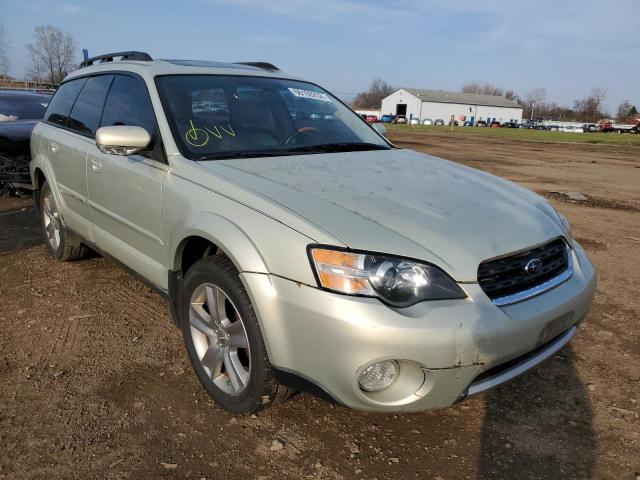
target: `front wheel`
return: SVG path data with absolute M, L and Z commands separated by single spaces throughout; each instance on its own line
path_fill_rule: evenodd
M 256 412 L 288 396 L 289 390 L 276 382 L 273 370 L 269 362 L 259 325 L 252 306 L 236 270 L 227 258 L 215 255 L 195 263 L 187 272 L 181 294 L 180 323 L 188 354 L 197 376 L 209 395 L 222 407 L 234 413 L 247 414 Z

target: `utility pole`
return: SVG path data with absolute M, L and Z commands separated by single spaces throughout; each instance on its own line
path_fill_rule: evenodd
M 534 113 L 535 103 L 532 103 L 531 117 L 530 119 L 532 123 L 533 120 Z

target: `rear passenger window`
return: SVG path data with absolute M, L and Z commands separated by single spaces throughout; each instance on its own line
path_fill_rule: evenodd
M 150 135 L 153 143 L 156 137 L 155 117 L 146 86 L 142 80 L 131 76 L 123 75 L 116 75 L 105 104 L 101 126 L 112 126 L 116 125 L 137 126 L 145 128 Z
M 87 78 L 81 78 L 79 79 L 69 81 L 61 85 L 49 104 L 44 116 L 44 120 L 63 126 L 65 125 L 68 116 L 79 92 L 82 88 Z
M 88 78 L 77 98 L 73 107 L 67 123 L 67 127 L 85 135 L 94 136 L 99 124 L 105 99 L 110 85 L 114 75 L 101 75 Z

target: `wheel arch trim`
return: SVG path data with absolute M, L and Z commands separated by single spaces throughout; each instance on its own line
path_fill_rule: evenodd
M 168 241 L 169 253 L 169 270 L 181 271 L 181 262 L 185 247 L 190 238 L 199 237 L 211 242 L 223 252 L 232 262 L 239 272 L 246 271 L 264 273 L 269 273 L 269 269 L 266 261 L 259 251 L 257 247 L 245 232 L 235 223 L 227 218 L 212 212 L 195 212 L 184 217 L 173 229 Z

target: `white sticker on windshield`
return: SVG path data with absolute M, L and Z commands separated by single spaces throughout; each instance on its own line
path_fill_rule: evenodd
M 324 93 L 320 93 L 312 91 L 301 89 L 293 88 L 289 88 L 289 90 L 294 96 L 298 97 L 327 102 L 331 102 L 331 99 Z

